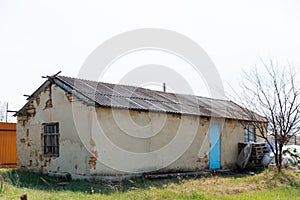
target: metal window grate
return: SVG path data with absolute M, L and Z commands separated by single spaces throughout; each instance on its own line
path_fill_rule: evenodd
M 59 128 L 59 123 L 44 123 L 43 126 L 43 152 L 44 156 L 57 157 L 59 156 L 59 135 L 60 137 Z

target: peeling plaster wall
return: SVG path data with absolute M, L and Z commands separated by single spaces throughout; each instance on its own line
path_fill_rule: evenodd
M 238 142 L 244 142 L 244 129 L 240 122 L 233 120 L 226 119 L 225 122 L 221 131 L 221 166 L 223 166 L 223 168 L 235 168 L 236 166 L 236 161 L 238 157 Z
M 97 121 L 93 123 L 95 127 L 93 129 L 98 131 L 93 131 L 94 148 L 98 156 L 108 157 L 112 157 L 112 152 L 108 151 L 102 147 L 101 141 L 103 140 L 98 133 L 100 128 L 112 144 L 126 151 L 137 153 L 147 153 L 152 152 L 167 146 L 169 142 L 175 138 L 177 134 L 184 134 L 186 138 L 195 133 L 195 137 L 187 149 L 181 150 L 182 154 L 170 164 L 159 169 L 161 171 L 169 171 L 207 169 L 209 168 L 209 147 L 210 149 L 209 138 L 210 118 L 190 116 L 182 116 L 173 114 L 153 113 L 139 111 L 115 110 L 108 108 L 97 108 Z M 239 122 L 231 120 L 217 120 L 221 125 L 221 168 L 235 168 L 238 150 L 238 142 L 243 142 L 243 127 Z M 114 174 L 123 173 L 114 166 L 121 166 L 130 170 L 139 169 L 140 162 L 133 163 L 125 156 L 120 156 L 118 160 L 110 166 L 97 161 L 92 165 L 91 174 Z M 144 170 L 157 170 L 156 166 L 160 166 L 162 161 L 157 154 L 157 159 L 152 157 L 149 167 Z M 178 142 L 177 147 L 183 146 L 190 142 L 183 139 Z M 137 130 L 144 138 L 138 138 L 134 135 Z M 136 130 L 131 124 L 139 125 L 144 127 Z M 175 151 L 169 151 L 169 155 L 177 153 L 175 148 Z M 126 132 L 129 130 L 133 131 L 133 134 Z
M 238 157 L 238 143 L 240 142 L 244 142 L 244 128 L 242 124 L 238 121 L 229 119 L 226 119 L 224 124 L 223 122 L 223 127 L 221 135 L 221 166 L 223 166 L 223 168 L 235 168 L 236 166 L 236 161 Z M 259 142 L 264 142 L 264 140 L 260 137 L 256 136 L 256 141 Z M 243 124 L 245 125 L 245 121 Z
M 184 135 L 183 139 L 177 141 L 175 149 L 168 150 L 168 153 L 165 159 L 173 153 L 178 149 L 185 144 L 189 144 L 186 149 L 181 150 L 183 154 L 179 154 L 171 165 L 165 166 L 161 169 L 162 171 L 179 170 L 188 170 L 208 168 L 208 157 L 209 147 L 208 143 L 209 139 L 208 135 L 209 123 L 209 118 L 200 118 L 193 116 L 183 116 L 171 114 L 142 112 L 142 111 L 113 110 L 109 108 L 97 108 L 97 120 L 93 125 L 98 126 L 93 129 L 102 131 L 110 142 L 114 145 L 128 152 L 141 153 L 147 153 L 156 151 L 168 145 L 171 140 L 176 140 L 176 134 Z M 107 166 L 97 160 L 96 165 L 91 171 L 91 174 L 110 174 L 123 173 L 113 168 L 117 165 L 124 167 L 130 170 L 134 171 L 139 169 L 139 162 L 133 163 L 125 156 L 120 156 L 120 159 L 115 160 L 116 163 L 112 163 L 112 166 Z M 99 156 L 107 157 L 111 157 L 115 152 L 103 150 L 101 142 L 104 139 L 95 131 L 93 134 L 93 139 L 95 142 L 95 148 Z M 149 164 L 145 170 L 157 170 L 163 161 L 158 157 L 162 156 L 157 152 L 156 159 L 148 160 Z M 190 141 L 184 140 L 186 138 L 192 138 Z M 137 138 L 138 135 L 143 138 Z M 193 134 L 196 137 L 193 139 Z
M 72 105 L 78 107 L 81 111 L 81 115 L 87 116 L 88 108 L 83 104 L 80 101 L 68 98 L 68 94 L 55 85 L 51 85 L 51 89 L 47 88 L 29 105 L 29 109 L 27 111 L 27 116 L 18 116 L 17 133 L 18 168 L 20 168 L 29 170 L 60 174 L 69 173 L 82 176 L 89 175 L 89 168 L 86 164 L 89 158 L 89 154 L 83 145 L 77 133 L 73 118 Z M 60 153 L 59 157 L 47 157 L 43 156 L 42 143 L 42 123 L 50 123 L 52 122 L 59 122 L 60 136 Z M 85 126 L 84 122 L 79 126 Z
M 71 173 L 73 177 L 87 177 L 97 175 L 113 175 L 125 173 L 115 169 L 113 165 L 121 165 L 130 171 L 140 170 L 140 162 L 130 162 L 129 158 L 121 154 L 117 155 L 118 160 L 110 160 L 115 152 L 109 151 L 106 147 L 111 144 L 119 148 L 129 152 L 141 153 L 158 152 L 148 160 L 149 164 L 144 170 L 153 170 L 168 171 L 205 169 L 209 168 L 209 128 L 211 119 L 206 117 L 182 116 L 174 114 L 156 113 L 128 110 L 106 108 L 102 107 L 98 108 L 86 105 L 54 84 L 49 88 L 45 89 L 28 107 L 27 116 L 19 116 L 17 127 L 18 168 L 60 174 Z M 221 125 L 221 168 L 234 168 L 237 157 L 237 142 L 243 142 L 243 128 L 239 122 L 232 120 L 217 120 Z M 59 121 L 60 133 L 60 155 L 56 158 L 44 157 L 42 149 L 42 123 L 50 123 Z M 164 149 L 172 140 L 176 141 L 174 148 L 162 159 L 158 150 Z M 178 152 L 183 152 L 167 166 L 162 166 L 162 163 Z M 104 157 L 109 164 L 100 162 Z M 104 138 L 111 142 L 103 144 Z M 186 149 L 179 149 L 189 143 Z M 178 140 L 177 135 L 183 136 Z

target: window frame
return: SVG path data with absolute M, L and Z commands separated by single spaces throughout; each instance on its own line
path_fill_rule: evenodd
M 60 147 L 59 149 L 60 143 L 60 138 L 59 123 L 57 122 L 54 122 L 50 123 L 43 123 L 42 126 L 42 146 L 43 156 L 46 157 L 59 157 L 59 155 Z
M 255 132 L 255 127 L 251 125 L 246 125 L 244 128 L 244 142 L 254 142 L 256 141 Z

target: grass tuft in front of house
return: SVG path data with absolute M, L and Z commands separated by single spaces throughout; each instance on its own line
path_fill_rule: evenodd
M 53 177 L 42 174 L 28 172 L 8 169 L 0 169 L 0 199 L 20 199 L 20 195 L 27 194 L 28 199 L 221 199 L 219 200 L 228 199 L 259 199 L 263 200 L 270 199 L 300 199 L 300 174 L 295 172 L 286 170 L 279 174 L 268 170 L 252 175 L 239 174 L 228 176 L 219 176 L 213 175 L 205 177 L 187 178 L 180 177 L 167 179 L 153 180 L 149 180 L 141 178 L 117 182 L 105 182 L 81 180 L 69 180 L 68 177 Z

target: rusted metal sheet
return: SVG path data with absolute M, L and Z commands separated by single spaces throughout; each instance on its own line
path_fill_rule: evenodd
M 8 123 L 0 122 L 0 168 L 16 168 L 17 159 L 16 142 L 16 123 Z

